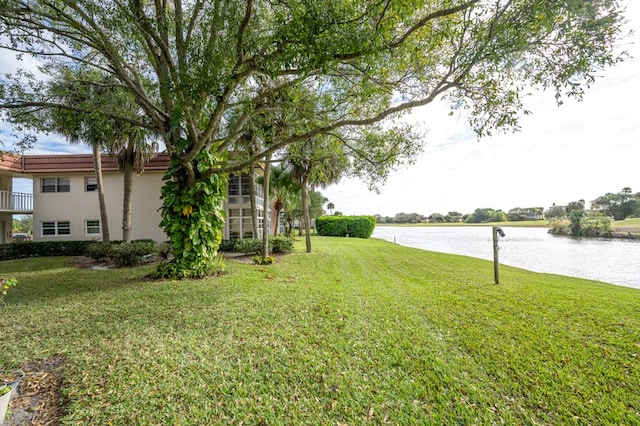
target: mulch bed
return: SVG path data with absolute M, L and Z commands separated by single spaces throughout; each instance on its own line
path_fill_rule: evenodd
M 62 417 L 64 405 L 64 400 L 61 392 L 62 384 L 62 376 L 65 365 L 63 356 L 55 356 L 47 359 L 26 363 L 21 369 L 26 373 L 18 387 L 18 395 L 9 403 L 10 417 L 5 422 L 5 426 L 20 426 L 24 425 L 41 426 L 59 425 Z

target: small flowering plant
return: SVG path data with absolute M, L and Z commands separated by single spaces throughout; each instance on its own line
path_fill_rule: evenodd
M 10 392 L 13 389 L 9 386 L 7 385 L 4 385 L 0 386 L 0 396 L 2 396 Z
M 16 286 L 17 285 L 17 281 L 14 277 L 8 278 L 0 277 L 0 302 L 4 303 L 4 298 L 8 293 L 11 288 Z

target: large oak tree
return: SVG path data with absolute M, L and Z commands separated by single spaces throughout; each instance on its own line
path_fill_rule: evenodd
M 45 64 L 98 70 L 114 77 L 123 89 L 131 93 L 143 114 L 143 120 L 120 115 L 118 111 L 104 111 L 105 115 L 162 135 L 172 159 L 163 190 L 162 225 L 173 243 L 176 254 L 175 276 L 207 275 L 223 228 L 222 202 L 226 187 L 225 173 L 244 169 L 289 144 L 338 130 L 360 144 L 353 149 L 368 150 L 367 143 L 385 144 L 380 138 L 357 137 L 360 127 L 394 119 L 403 112 L 446 96 L 453 107 L 469 109 L 472 128 L 481 136 L 495 129 L 517 128 L 521 93 L 535 86 L 553 90 L 560 101 L 564 96 L 580 96 L 598 70 L 619 60 L 614 46 L 623 20 L 617 2 L 610 0 L 408 0 L 284 0 L 0 0 L 1 48 L 34 55 L 44 62 L 44 75 L 58 67 L 47 68 Z M 11 111 L 45 108 L 82 109 L 76 105 L 53 102 L 40 89 L 42 82 L 32 75 L 24 74 L 5 80 L 0 90 L 0 108 Z M 266 114 L 289 124 L 278 138 L 263 145 L 249 157 L 228 155 L 256 117 Z M 313 105 L 318 113 L 310 117 L 305 105 Z M 272 99 L 288 99 L 279 105 Z M 279 97 L 284 92 L 298 96 Z

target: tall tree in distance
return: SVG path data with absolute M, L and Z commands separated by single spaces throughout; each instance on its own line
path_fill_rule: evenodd
M 311 233 L 309 203 L 309 197 L 308 192 L 311 187 L 319 186 L 324 187 L 330 184 L 337 183 L 347 171 L 350 164 L 344 152 L 344 148 L 340 140 L 328 135 L 322 135 L 311 139 L 291 145 L 287 154 L 288 162 L 291 167 L 292 176 L 300 187 L 305 231 L 306 251 L 311 253 Z
M 41 69 L 44 76 L 19 71 L 1 82 L 0 109 L 15 111 L 50 108 L 89 113 L 94 110 L 45 96 L 39 89 L 54 65 L 76 69 L 82 66 L 107 73 L 133 98 L 142 113 L 137 118 L 118 110 L 99 111 L 107 118 L 126 121 L 162 136 L 171 160 L 162 193 L 162 226 L 174 245 L 176 260 L 171 269 L 178 276 L 201 276 L 211 272 L 224 225 L 222 206 L 226 193 L 226 174 L 241 170 L 294 143 L 334 132 L 349 134 L 369 131 L 369 137 L 359 138 L 365 151 L 382 140 L 372 136 L 377 130 L 391 126 L 405 112 L 444 97 L 454 108 L 468 110 L 472 129 L 481 137 L 497 130 L 516 130 L 522 109 L 521 96 L 533 86 L 554 91 L 560 103 L 566 96 L 582 97 L 584 88 L 592 83 L 599 70 L 620 60 L 615 46 L 623 19 L 620 6 L 612 0 L 549 1 L 545 0 L 429 0 L 366 2 L 337 2 L 333 0 L 278 2 L 263 0 L 138 1 L 64 0 L 48 1 L 0 0 L 0 48 L 30 54 L 45 63 Z M 275 106 L 264 99 L 284 99 L 276 113 L 289 125 L 278 140 L 264 146 L 249 158 L 235 159 L 229 153 L 255 115 L 270 113 Z M 405 151 L 418 151 L 422 141 L 411 140 Z M 309 117 L 307 105 L 312 104 L 317 113 Z
M 141 175 L 144 171 L 145 163 L 151 159 L 157 152 L 157 143 L 148 143 L 149 132 L 137 127 L 131 128 L 128 124 L 122 135 L 126 141 L 118 146 L 111 147 L 115 152 L 119 169 L 123 174 L 123 202 L 122 225 L 122 238 L 123 242 L 127 243 L 131 241 L 133 199 L 133 185 L 134 175 Z
M 97 185 L 97 192 L 100 217 L 100 226 L 103 243 L 109 244 L 111 239 L 105 195 L 101 156 L 102 152 L 108 145 L 108 135 L 113 133 L 113 121 L 98 113 L 79 112 L 62 109 L 45 109 L 37 111 L 33 114 L 24 114 L 18 117 L 22 124 L 31 127 L 37 127 L 63 135 L 72 143 L 85 143 L 91 146 L 93 162 Z M 101 74 L 93 72 L 73 72 L 69 70 L 61 69 L 59 74 L 46 88 L 51 98 L 78 105 L 85 105 L 99 99 L 106 100 L 102 84 L 104 80 Z M 82 80 L 91 80 L 97 84 L 93 86 L 82 84 Z M 100 106 L 94 105 L 96 112 Z

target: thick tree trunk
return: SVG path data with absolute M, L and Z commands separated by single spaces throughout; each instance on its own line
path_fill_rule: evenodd
M 249 174 L 249 181 L 250 203 L 251 213 L 253 233 L 253 238 L 259 238 L 258 221 L 257 215 L 256 194 L 256 185 L 254 177 L 253 169 L 250 169 Z M 264 219 L 266 213 L 266 212 L 262 214 Z
M 263 179 L 264 189 L 264 201 L 263 205 L 264 211 L 263 236 L 263 257 L 269 256 L 269 231 L 270 227 L 267 222 L 270 201 L 270 197 L 268 196 L 270 189 L 269 184 L 270 186 L 270 170 L 271 154 L 267 154 L 265 161 L 265 167 Z
M 94 167 L 96 175 L 99 204 L 102 238 L 103 243 L 110 244 L 110 239 L 107 210 L 105 198 L 102 172 L 100 146 L 97 144 L 92 144 L 93 152 Z
M 306 235 L 305 242 L 306 240 L 306 252 L 309 253 L 311 252 L 311 247 L 310 218 L 309 203 L 308 194 L 308 190 L 307 186 L 308 184 L 307 179 L 302 179 L 301 184 L 302 201 L 303 209 L 303 218 Z
M 273 217 L 275 218 L 274 222 L 272 225 L 272 234 L 275 236 L 279 235 L 279 224 L 280 216 L 282 212 L 282 209 L 278 208 L 274 208 L 275 213 Z
M 134 161 L 135 163 L 135 141 L 129 140 L 123 152 L 119 153 L 122 157 L 119 160 L 121 170 L 124 176 L 123 195 L 122 233 L 122 239 L 124 243 L 128 243 L 131 241 L 132 217 L 132 203 L 133 181 L 135 171 Z
M 132 217 L 132 199 L 133 183 L 134 171 L 132 161 L 133 157 L 133 153 L 127 146 L 126 160 L 123 171 L 124 177 L 124 185 L 122 227 L 122 239 L 125 244 L 131 241 Z

